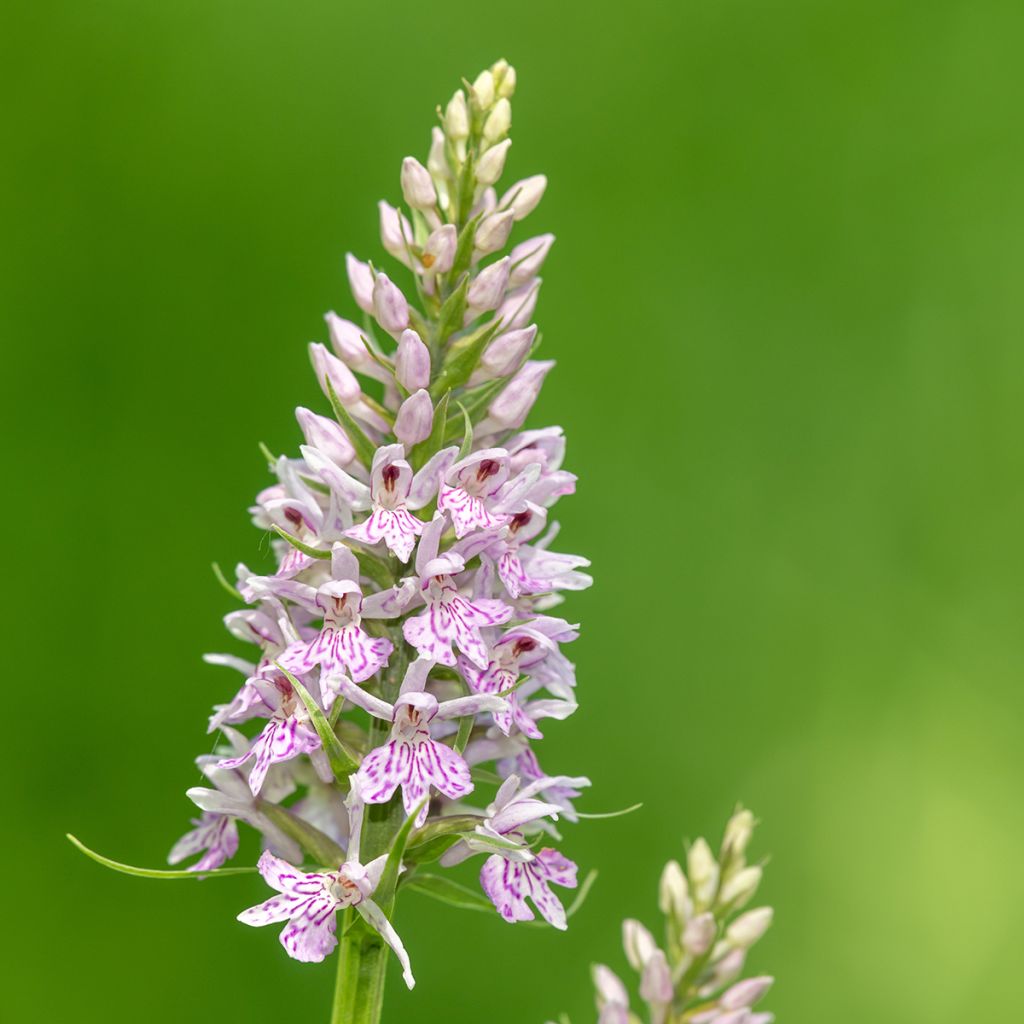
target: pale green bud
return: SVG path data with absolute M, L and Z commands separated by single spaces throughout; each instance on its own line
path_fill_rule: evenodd
M 427 162 L 427 168 L 435 180 L 450 180 L 453 175 L 447 157 L 445 136 L 440 127 L 436 126 L 432 129 L 431 144 Z
M 490 108 L 495 101 L 495 81 L 491 70 L 485 70 L 479 74 L 470 89 L 470 99 L 475 108 L 482 111 Z
M 511 106 L 508 99 L 503 97 L 496 103 L 485 121 L 483 129 L 483 137 L 486 142 L 493 144 L 497 142 L 507 134 L 511 125 Z
M 692 912 L 692 905 L 689 896 L 689 888 L 686 877 L 679 863 L 672 859 L 666 864 L 661 876 L 659 887 L 659 908 L 663 914 L 670 915 L 681 923 L 685 922 Z
M 639 921 L 632 919 L 623 920 L 622 932 L 623 946 L 628 961 L 634 970 L 641 971 L 657 948 L 656 944 L 651 934 Z
M 477 183 L 483 186 L 491 186 L 499 180 L 503 172 L 508 150 L 511 145 L 511 139 L 505 139 L 488 149 L 476 164 L 475 171 Z
M 756 822 L 752 811 L 740 808 L 730 819 L 726 827 L 723 842 L 723 856 L 743 857 L 752 835 Z
M 762 868 L 758 866 L 751 866 L 738 872 L 728 879 L 723 886 L 720 895 L 720 903 L 728 905 L 742 906 L 754 895 L 760 883 L 762 876 Z
M 713 898 L 719 880 L 719 867 L 705 838 L 698 838 L 689 849 L 687 858 L 688 864 L 688 873 L 695 903 L 702 908 L 708 906 Z
M 773 921 L 773 909 L 769 907 L 761 907 L 746 912 L 735 919 L 728 927 L 726 931 L 726 939 L 731 945 L 742 948 L 748 948 L 757 942 L 765 933 Z
M 447 106 L 444 117 L 444 131 L 449 138 L 456 141 L 468 139 L 470 129 L 468 109 L 465 96 L 462 90 L 457 90 L 453 95 Z
M 516 73 L 514 67 L 508 64 L 507 60 L 501 59 L 492 66 L 491 71 L 495 84 L 497 96 L 501 98 L 510 98 L 514 93 L 516 85 Z

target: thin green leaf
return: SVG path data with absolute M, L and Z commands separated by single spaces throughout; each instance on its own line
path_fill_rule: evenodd
M 217 562 L 212 562 L 212 569 L 216 579 L 220 584 L 230 595 L 245 604 L 245 600 L 239 591 L 228 581 Z
M 395 892 L 405 850 L 416 819 L 422 808 L 429 800 L 429 794 L 421 799 L 408 815 L 396 834 L 390 848 L 380 880 L 374 892 L 374 897 L 386 914 L 390 914 L 394 901 Z
M 485 819 L 479 815 L 453 815 L 448 817 L 430 819 L 415 833 L 409 842 L 409 849 L 412 850 L 441 836 L 457 836 L 471 831 Z
M 337 420 L 341 424 L 353 445 L 357 456 L 367 468 L 371 466 L 376 447 L 355 420 L 343 406 L 334 390 L 329 377 L 325 376 L 324 380 L 330 403 Z
M 460 718 L 457 734 L 453 746 L 455 753 L 461 755 L 465 750 L 470 738 L 475 722 L 475 716 L 469 715 Z
M 459 388 L 467 382 L 478 364 L 487 346 L 501 327 L 502 320 L 496 320 L 482 327 L 470 335 L 454 342 L 444 359 L 439 375 L 431 386 L 431 396 L 435 398 L 446 390 Z
M 258 446 L 259 450 L 267 461 L 268 467 L 272 469 L 276 466 L 278 459 L 263 442 L 259 442 Z
M 274 665 L 285 675 L 302 701 L 319 736 L 337 781 L 343 781 L 358 768 L 358 764 L 338 738 L 320 707 L 297 678 L 275 661 Z
M 469 280 L 469 275 L 465 273 L 459 283 L 442 305 L 439 315 L 437 338 L 438 347 L 442 348 L 450 335 L 456 331 L 462 328 L 468 300 Z M 430 392 L 433 399 L 442 391 L 436 392 L 432 386 Z
M 598 813 L 589 813 L 577 812 L 577 818 L 592 820 L 611 819 L 627 815 L 641 809 L 643 805 L 642 801 L 618 811 Z
M 422 894 L 447 905 L 462 909 L 492 913 L 496 913 L 493 904 L 482 894 L 446 877 L 438 875 L 417 873 L 404 882 L 402 888 Z
M 446 429 L 447 417 L 450 396 L 450 392 L 445 394 L 435 405 L 433 424 L 430 435 L 423 441 L 414 446 L 410 453 L 409 460 L 414 470 L 422 468 L 432 455 L 436 454 L 443 446 Z
M 318 829 L 285 808 L 268 802 L 261 802 L 258 809 L 284 832 L 298 843 L 314 860 L 318 865 L 335 868 L 345 861 L 345 852 L 335 841 Z
M 468 413 L 464 406 L 460 402 L 455 402 L 462 413 L 464 421 L 464 433 L 459 455 L 460 460 L 465 459 L 470 453 L 472 449 L 473 439 L 473 426 Z
M 413 847 L 407 847 L 405 858 L 405 865 L 417 865 L 435 862 L 449 849 L 463 838 L 458 835 L 440 835 L 429 841 Z
M 271 524 L 271 528 L 282 538 L 299 551 L 315 559 L 322 560 L 330 560 L 331 556 L 331 552 L 316 548 L 307 545 L 296 537 L 275 524 Z
M 72 834 L 67 834 L 67 839 L 81 852 L 94 861 L 114 871 L 138 877 L 157 879 L 195 879 L 219 876 L 250 874 L 257 872 L 257 867 L 237 867 L 213 869 L 205 872 L 198 872 L 185 869 L 147 869 L 114 861 L 88 848 Z
M 453 280 L 468 270 L 471 264 L 477 228 L 484 214 L 482 212 L 466 223 L 458 237 L 456 250 L 450 275 Z

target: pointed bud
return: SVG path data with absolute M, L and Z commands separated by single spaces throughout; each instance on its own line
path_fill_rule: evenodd
M 339 359 L 327 350 L 325 346 L 319 343 L 311 343 L 309 347 L 311 361 L 319 384 L 326 397 L 328 393 L 324 379 L 329 379 L 332 387 L 341 402 L 347 406 L 362 400 L 362 391 L 356 378 L 350 369 Z
M 331 310 L 324 317 L 328 328 L 332 348 L 338 357 L 351 368 L 357 371 L 361 371 L 374 364 L 362 336 L 362 331 L 357 325 L 346 319 L 340 317 Z
M 674 995 L 674 988 L 671 974 L 664 951 L 655 948 L 643 968 L 639 991 L 642 998 L 650 1004 L 664 1006 L 672 1002 Z
M 598 1009 L 608 1004 L 624 1007 L 628 1006 L 628 994 L 622 982 L 616 974 L 603 964 L 594 964 L 591 970 L 592 980 L 596 990 Z
M 504 97 L 497 101 L 484 123 L 483 132 L 483 138 L 487 143 L 494 144 L 504 137 L 509 131 L 511 124 L 511 106 L 509 100 Z
M 746 979 L 732 986 L 721 996 L 719 1003 L 722 1009 L 729 1010 L 743 1009 L 752 1006 L 762 998 L 774 982 L 774 978 L 769 976 L 762 976 Z
M 713 915 L 709 912 L 704 912 L 691 919 L 685 927 L 682 939 L 682 944 L 687 953 L 693 956 L 701 956 L 707 952 L 715 938 L 717 926 Z
M 298 407 L 295 412 L 296 417 L 308 446 L 317 449 L 341 467 L 347 466 L 355 456 L 355 450 L 341 426 L 333 420 L 319 415 L 303 407 Z
M 719 871 L 718 866 L 707 842 L 702 838 L 698 838 L 688 850 L 688 873 L 695 903 L 701 907 L 707 907 L 713 898 L 718 884 Z
M 373 313 L 373 289 L 374 285 L 372 272 L 368 264 L 358 260 L 349 252 L 346 256 L 346 268 L 350 288 L 357 304 L 365 313 Z
M 532 349 L 537 333 L 536 324 L 528 327 L 503 333 L 495 338 L 488 346 L 480 362 L 476 376 L 478 384 L 488 379 L 510 376 L 519 369 Z
M 436 205 L 436 190 L 429 171 L 417 160 L 413 157 L 407 157 L 403 160 L 401 172 L 401 188 L 406 202 L 411 208 L 423 211 L 431 210 Z
M 469 134 L 469 118 L 465 95 L 461 90 L 457 90 L 453 95 L 447 106 L 443 120 L 445 134 L 451 139 L 456 141 L 468 138 Z
M 380 218 L 380 234 L 383 247 L 390 255 L 408 267 L 411 266 L 410 249 L 414 236 L 412 227 L 408 220 L 399 210 L 382 200 L 378 203 Z
M 406 390 L 411 392 L 429 386 L 431 363 L 428 349 L 416 331 L 408 329 L 402 332 L 395 355 L 395 377 Z
M 491 214 L 483 218 L 476 230 L 474 241 L 474 247 L 479 254 L 486 255 L 497 251 L 504 247 L 511 233 L 515 220 L 513 212 L 509 210 Z
M 723 842 L 723 860 L 726 856 L 742 858 L 750 841 L 756 822 L 752 812 L 741 808 L 730 818 L 725 830 Z
M 522 425 L 539 394 L 545 377 L 554 365 L 554 361 L 528 361 L 494 400 L 488 410 L 488 418 L 497 428 L 512 429 Z
M 509 277 L 510 265 L 509 256 L 489 265 L 479 272 L 468 289 L 467 301 L 470 311 L 476 313 L 496 309 L 504 299 Z
M 493 73 L 489 70 L 485 70 L 479 74 L 470 89 L 470 99 L 475 108 L 482 111 L 488 109 L 493 103 L 495 99 L 495 83 Z
M 750 1013 L 745 1009 L 729 1011 L 720 1013 L 713 1018 L 714 1024 L 750 1024 Z
M 720 895 L 720 903 L 739 907 L 746 903 L 755 893 L 760 883 L 762 876 L 762 868 L 758 866 L 752 866 L 739 871 L 724 883 Z
M 431 136 L 431 145 L 428 157 L 427 166 L 429 173 L 437 180 L 450 180 L 452 176 L 451 168 L 448 162 L 447 155 L 445 137 L 444 133 L 440 127 L 434 125 Z
M 516 85 L 516 73 L 514 67 L 508 64 L 507 60 L 501 59 L 492 66 L 491 71 L 495 81 L 496 93 L 499 97 L 510 98 L 514 93 Z
M 555 239 L 553 234 L 548 233 L 525 240 L 517 245 L 509 253 L 512 263 L 512 267 L 510 275 L 510 287 L 517 287 L 534 277 L 539 271 L 544 262 Z
M 373 286 L 373 313 L 381 327 L 390 334 L 396 334 L 408 327 L 409 321 L 409 311 L 407 301 L 399 288 L 383 273 L 378 273 Z
M 491 186 L 500 179 L 504 169 L 508 151 L 511 145 L 511 139 L 507 139 L 488 149 L 476 165 L 475 171 L 477 183 L 484 186 Z
M 661 876 L 659 888 L 659 908 L 663 914 L 672 916 L 678 922 L 685 923 L 693 910 L 689 899 L 688 883 L 680 865 L 676 860 L 671 860 L 666 864 Z
M 728 927 L 726 931 L 726 940 L 735 947 L 748 948 L 757 942 L 765 933 L 771 925 L 773 918 L 773 909 L 769 907 L 761 907 L 746 912 L 735 919 Z
M 496 315 L 501 318 L 504 326 L 508 330 L 516 329 L 526 326 L 532 319 L 539 293 L 541 279 L 535 278 L 530 282 L 507 294 L 504 302 L 498 310 Z
M 452 267 L 457 246 L 457 232 L 454 225 L 448 224 L 433 231 L 428 238 L 423 250 L 421 261 L 424 271 L 430 274 L 440 274 L 447 273 Z
M 433 406 L 427 391 L 421 389 L 412 394 L 400 407 L 394 427 L 395 436 L 406 446 L 411 446 L 424 440 L 430 435 L 433 422 Z
M 547 184 L 547 179 L 545 175 L 539 174 L 521 180 L 512 186 L 504 195 L 498 205 L 502 208 L 511 208 L 514 213 L 516 222 L 522 220 L 536 208 L 544 194 Z
M 746 956 L 745 950 L 735 949 L 728 953 L 713 965 L 710 979 L 699 991 L 701 995 L 710 996 L 719 989 L 733 980 L 742 972 Z
M 625 919 L 622 926 L 622 936 L 623 946 L 628 962 L 635 971 L 640 971 L 657 948 L 655 941 L 649 931 L 638 921 L 634 919 Z

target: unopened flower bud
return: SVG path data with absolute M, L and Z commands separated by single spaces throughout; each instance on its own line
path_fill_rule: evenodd
M 761 976 L 742 980 L 725 991 L 720 998 L 719 1003 L 722 1009 L 731 1010 L 743 1009 L 752 1006 L 762 998 L 774 982 L 774 978 L 767 976 Z
M 692 910 L 689 897 L 689 889 L 686 877 L 679 863 L 672 859 L 666 864 L 661 876 L 659 888 L 659 908 L 663 914 L 672 916 L 677 922 L 684 923 L 688 918 Z
M 714 1024 L 750 1024 L 750 1015 L 748 1010 L 744 1008 L 739 1010 L 727 1011 L 720 1013 L 713 1018 Z
M 511 145 L 511 139 L 506 138 L 486 151 L 477 164 L 475 170 L 476 178 L 479 185 L 489 186 L 497 182 L 503 173 L 508 151 Z
M 735 919 L 726 929 L 726 939 L 731 945 L 742 948 L 748 948 L 757 942 L 765 933 L 771 924 L 773 917 L 773 909 L 769 907 L 761 907 L 746 912 Z
M 469 134 L 469 118 L 465 95 L 462 90 L 457 90 L 453 95 L 446 108 L 443 121 L 445 133 L 449 138 L 456 141 L 468 138 Z
M 295 412 L 296 417 L 308 446 L 317 449 L 341 467 L 347 466 L 355 456 L 355 450 L 341 426 L 333 420 L 315 413 L 303 407 L 298 407 Z
M 496 94 L 500 97 L 510 98 L 514 93 L 516 85 L 516 73 L 514 67 L 508 64 L 507 60 L 501 59 L 492 66 L 491 71 L 495 82 Z
M 496 309 L 504 299 L 509 277 L 510 263 L 509 257 L 507 256 L 489 265 L 479 272 L 468 289 L 467 301 L 470 311 L 476 313 Z
M 424 272 L 431 275 L 447 273 L 452 267 L 457 247 L 457 232 L 454 225 L 446 224 L 433 231 L 428 238 L 425 244 L 420 258 Z
M 473 83 L 470 90 L 470 97 L 473 104 L 478 110 L 487 110 L 495 100 L 495 83 L 493 74 L 489 69 L 481 72 Z
M 701 995 L 710 995 L 737 977 L 742 971 L 746 957 L 745 951 L 740 949 L 733 949 L 718 961 L 714 963 L 710 979 L 706 985 L 699 990 Z
M 623 947 L 628 961 L 634 970 L 640 971 L 657 948 L 656 944 L 652 936 L 642 923 L 634 919 L 627 919 L 623 921 L 622 930 Z
M 434 183 L 428 170 L 416 159 L 410 156 L 403 160 L 401 172 L 401 188 L 406 202 L 411 208 L 426 211 L 432 209 L 436 203 L 436 192 Z
M 504 247 L 508 240 L 515 221 L 514 215 L 511 209 L 491 214 L 483 218 L 476 230 L 474 241 L 475 248 L 480 255 L 487 255 L 497 251 Z
M 334 392 L 343 405 L 347 406 L 362 400 L 362 392 L 357 379 L 345 363 L 329 352 L 325 346 L 319 343 L 311 343 L 309 347 L 311 362 L 324 395 L 329 394 L 324 380 L 329 380 Z
M 511 104 L 507 98 L 503 97 L 494 105 L 484 124 L 482 136 L 486 142 L 493 144 L 497 142 L 507 134 L 511 125 Z
M 513 185 L 502 198 L 499 205 L 502 209 L 509 208 L 513 210 L 516 221 L 520 221 L 530 214 L 538 205 L 546 189 L 547 179 L 545 175 L 539 174 L 521 180 Z
M 415 330 L 407 329 L 402 332 L 395 355 L 395 375 L 399 383 L 410 392 L 427 387 L 430 379 L 431 362 L 428 348 Z
M 489 344 L 480 361 L 477 375 L 477 384 L 486 380 L 512 375 L 519 369 L 533 347 L 537 332 L 536 324 L 524 328 L 506 332 L 498 336 Z
M 749 900 L 755 893 L 760 883 L 762 875 L 762 868 L 758 866 L 751 866 L 740 871 L 729 878 L 723 885 L 720 896 L 720 903 L 741 906 Z
M 440 127 L 434 125 L 431 136 L 431 145 L 426 166 L 433 178 L 441 180 L 450 180 L 452 176 L 451 168 L 448 162 L 445 135 Z
M 685 927 L 682 939 L 682 944 L 686 952 L 694 956 L 700 956 L 707 952 L 715 938 L 717 926 L 713 915 L 709 912 L 704 912 L 691 919 Z
M 545 377 L 555 364 L 550 361 L 529 361 L 524 365 L 495 399 L 488 409 L 488 418 L 497 429 L 508 429 L 517 428 L 522 425 L 539 394 Z
M 528 281 L 538 273 L 555 239 L 553 234 L 548 233 L 528 239 L 515 246 L 509 254 L 512 262 L 512 267 L 510 275 L 510 287 L 516 287 Z
M 688 874 L 696 904 L 702 908 L 710 904 L 718 883 L 719 869 L 711 850 L 705 839 L 699 837 L 691 846 L 688 852 Z
M 372 272 L 368 264 L 358 260 L 349 252 L 346 256 L 346 270 L 351 291 L 358 306 L 366 313 L 373 313 L 373 291 L 374 285 Z
M 330 311 L 325 316 L 325 321 L 328 327 L 331 345 L 336 355 L 352 369 L 360 371 L 372 363 L 372 359 L 366 347 L 360 328 L 350 321 L 341 317 Z
M 641 980 L 639 990 L 641 996 L 647 1003 L 664 1006 L 672 1002 L 674 995 L 674 988 L 670 969 L 664 952 L 659 949 L 655 949 L 647 960 L 642 970 Z
M 728 856 L 742 858 L 750 841 L 755 824 L 754 815 L 748 810 L 740 808 L 730 819 L 725 830 L 723 842 L 723 849 Z
M 380 234 L 383 247 L 391 256 L 407 266 L 411 266 L 410 253 L 410 246 L 414 237 L 412 227 L 408 220 L 399 210 L 382 200 L 378 203 L 380 218 Z
M 400 407 L 394 427 L 394 433 L 403 444 L 411 446 L 424 440 L 430 435 L 433 422 L 433 407 L 428 391 L 421 389 L 412 394 Z
M 390 334 L 396 334 L 408 327 L 409 321 L 409 311 L 407 301 L 399 288 L 383 273 L 378 273 L 373 285 L 373 313 L 381 327 Z
M 594 964 L 591 971 L 593 983 L 596 989 L 597 1001 L 599 1010 L 606 1003 L 621 1006 L 628 1006 L 628 993 L 622 982 L 616 974 L 603 964 Z
M 535 278 L 530 282 L 507 294 L 504 302 L 498 310 L 496 315 L 501 319 L 505 328 L 509 330 L 525 327 L 532 319 L 539 293 L 541 279 Z

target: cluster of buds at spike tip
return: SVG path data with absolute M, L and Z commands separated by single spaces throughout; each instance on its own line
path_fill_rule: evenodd
M 664 921 L 662 945 L 639 920 L 624 921 L 622 933 L 625 957 L 638 976 L 638 995 L 650 1024 L 772 1024 L 774 1015 L 754 1008 L 774 982 L 768 975 L 740 979 L 749 949 L 763 936 L 773 920 L 771 907 L 747 908 L 761 882 L 762 866 L 747 864 L 746 851 L 756 823 L 751 812 L 740 807 L 729 821 L 717 857 L 705 839 L 697 839 L 687 850 L 685 869 L 677 860 L 668 861 L 661 876 L 658 902 Z M 641 1018 L 631 1009 L 628 987 L 610 968 L 597 964 L 592 971 L 600 1024 L 639 1024 Z
M 209 729 L 227 741 L 198 761 L 211 786 L 187 791 L 202 814 L 170 853 L 174 864 L 195 856 L 195 872 L 212 875 L 237 856 L 240 821 L 263 837 L 258 870 L 276 894 L 238 916 L 248 925 L 282 924 L 281 943 L 293 959 L 320 962 L 338 945 L 336 914 L 357 915 L 395 951 L 411 988 L 410 961 L 391 923 L 396 894 L 407 887 L 450 904 L 453 885 L 443 869 L 479 856 L 479 889 L 465 890 L 461 902 L 488 904 L 509 923 L 541 917 L 560 930 L 568 917 L 559 892 L 577 887 L 577 866 L 554 846 L 561 838 L 553 822 L 578 819 L 573 806 L 587 778 L 544 773 L 534 748 L 549 720 L 564 720 L 577 709 L 574 667 L 563 649 L 578 637 L 578 626 L 555 614 L 564 593 L 589 586 L 585 558 L 550 550 L 558 529 L 551 508 L 575 489 L 575 477 L 563 468 L 565 441 L 561 428 L 523 429 L 552 362 L 531 359 L 540 337 L 532 318 L 551 234 L 523 237 L 504 255 L 516 225 L 538 206 L 546 180 L 535 174 L 496 192 L 509 151 L 514 69 L 501 60 L 454 95 L 441 113 L 426 162 L 407 156 L 398 178 L 406 209 L 380 202 L 382 247 L 402 266 L 386 269 L 350 254 L 345 262 L 358 320 L 327 313 L 325 340 L 309 347 L 323 409 L 295 411 L 303 439 L 296 454 L 269 459 L 274 482 L 259 494 L 251 511 L 254 525 L 272 536 L 273 563 L 257 571 L 240 564 L 228 589 L 244 604 L 225 618 L 226 628 L 252 652 L 209 655 L 206 660 L 242 676 L 236 693 L 214 707 Z

